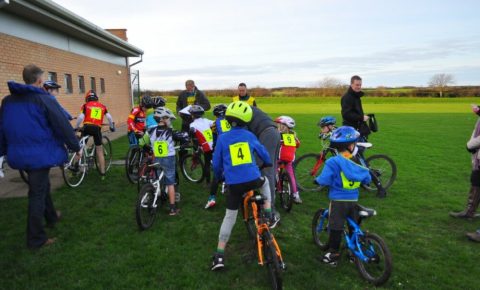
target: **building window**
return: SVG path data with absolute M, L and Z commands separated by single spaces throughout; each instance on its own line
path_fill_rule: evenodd
M 100 78 L 101 93 L 105 93 L 105 82 L 104 78 Z
M 79 93 L 85 93 L 85 83 L 84 76 L 79 75 L 78 78 Z
M 96 93 L 96 82 L 95 77 L 91 77 L 90 79 L 91 83 L 91 90 L 95 91 Z
M 55 72 L 48 72 L 48 80 L 52 81 L 57 82 L 57 73 Z
M 70 74 L 65 74 L 64 77 L 65 89 L 66 93 L 71 94 L 73 91 L 72 79 L 72 75 Z

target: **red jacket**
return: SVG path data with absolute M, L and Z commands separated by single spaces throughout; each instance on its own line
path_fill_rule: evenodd
M 300 142 L 298 138 L 292 133 L 281 133 L 281 145 L 279 155 L 279 161 L 293 162 L 295 159 L 295 155 L 296 149 L 300 146 Z
M 106 106 L 105 106 L 101 103 L 97 101 L 91 101 L 82 105 L 81 110 L 81 112 L 85 115 L 84 124 L 90 124 L 95 125 L 101 127 L 103 123 L 104 115 L 108 112 Z
M 129 114 L 127 121 L 128 128 L 128 132 L 137 132 L 141 131 L 141 132 L 145 131 L 145 123 L 146 117 L 145 112 L 140 108 L 142 107 L 136 107 L 131 110 L 130 116 Z

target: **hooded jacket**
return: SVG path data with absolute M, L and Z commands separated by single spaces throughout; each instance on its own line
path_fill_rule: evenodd
M 80 150 L 80 145 L 71 126 L 58 102 L 42 89 L 34 86 L 21 84 L 10 81 L 8 85 L 11 94 L 3 99 L 0 111 L 0 156 L 7 155 L 8 164 L 14 169 L 27 170 L 43 169 L 61 165 L 67 161 L 67 151 L 64 144 L 71 150 L 76 152 Z

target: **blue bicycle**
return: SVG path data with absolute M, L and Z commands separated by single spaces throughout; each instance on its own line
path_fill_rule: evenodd
M 392 257 L 390 251 L 381 237 L 376 234 L 367 231 L 363 232 L 360 227 L 361 221 L 366 218 L 376 215 L 376 211 L 359 205 L 358 204 L 356 209 L 358 218 L 358 223 L 351 217 L 347 217 L 348 231 L 344 229 L 345 247 L 348 248 L 350 261 L 354 262 L 362 278 L 371 283 L 377 286 L 386 283 L 392 272 Z M 329 229 L 328 227 L 329 209 L 320 209 L 315 214 L 312 223 L 312 232 L 314 243 L 323 250 L 328 250 L 328 235 Z

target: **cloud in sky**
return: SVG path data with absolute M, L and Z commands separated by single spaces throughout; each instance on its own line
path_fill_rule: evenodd
M 189 0 L 167 1 L 137 1 L 134 5 L 129 1 L 57 0 L 57 3 L 104 28 L 127 27 L 129 42 L 145 50 L 144 61 L 135 68 L 140 69 L 142 87 L 154 89 L 169 89 L 182 88 L 185 79 L 194 79 L 203 88 L 217 88 L 232 87 L 242 80 L 252 86 L 307 86 L 328 75 L 347 80 L 353 73 L 369 77 L 364 80 L 366 85 L 375 86 L 425 85 L 432 74 L 445 72 L 455 74 L 458 84 L 478 84 L 480 80 L 480 33 L 475 28 L 480 27 L 480 20 L 476 14 L 480 7 L 479 1 L 415 1 L 411 0 L 380 1 L 368 0 L 359 2 L 322 0 L 247 1 L 199 1 Z M 113 4 L 116 8 L 114 12 L 110 9 Z

